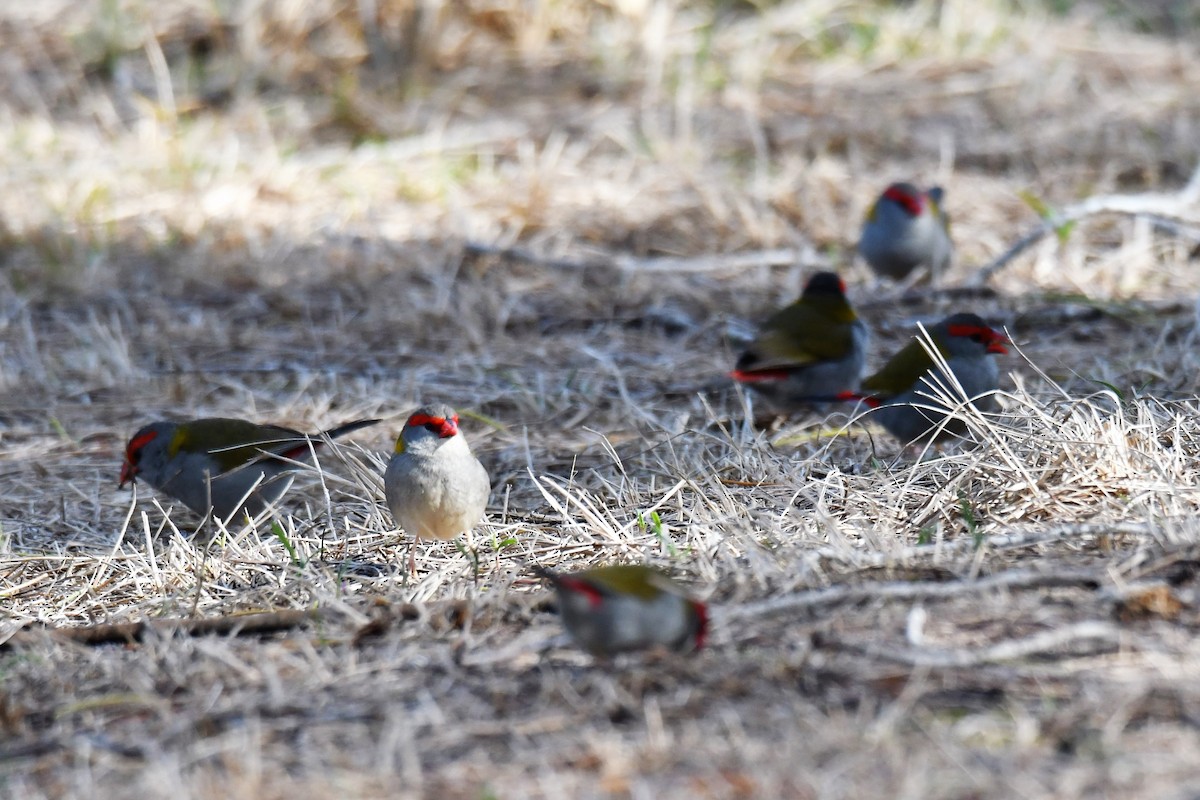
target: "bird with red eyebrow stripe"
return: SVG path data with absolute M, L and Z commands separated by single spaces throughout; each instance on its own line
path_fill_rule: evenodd
M 229 519 L 242 510 L 254 517 L 279 499 L 288 488 L 287 474 L 300 468 L 296 462 L 304 460 L 328 438 L 335 438 L 378 422 L 374 419 L 352 421 L 320 434 L 309 435 L 281 426 L 256 424 L 245 420 L 222 418 L 203 418 L 184 422 L 158 421 L 145 426 L 136 432 L 127 445 L 119 481 L 119 489 L 139 478 L 203 516 L 211 509 L 216 518 Z
M 805 404 L 807 397 L 833 395 L 857 389 L 865 368 L 869 331 L 846 300 L 844 283 L 836 273 L 819 271 L 809 279 L 800 298 L 777 312 L 764 323 L 759 333 L 739 358 L 731 375 L 733 379 L 760 393 L 774 404 L 783 407 Z
M 661 646 L 680 651 L 698 649 L 703 646 L 708 630 L 708 613 L 705 604 L 687 597 L 680 586 L 658 570 L 646 565 L 617 565 L 561 574 L 535 565 L 532 569 L 553 584 L 558 596 L 560 611 L 566 630 L 580 647 L 595 656 L 608 657 L 624 652 Z
M 876 409 L 869 418 L 879 423 L 901 442 L 907 444 L 961 437 L 968 431 L 965 421 L 952 415 L 946 404 L 937 398 L 944 392 L 958 395 L 953 383 L 917 338 L 893 356 L 879 371 L 863 380 L 861 393 L 844 392 L 842 399 L 859 400 Z M 978 411 L 989 412 L 999 407 L 994 395 L 999 383 L 999 369 L 994 355 L 1007 353 L 1008 337 L 987 325 L 978 315 L 958 312 L 927 328 L 930 339 L 964 393 L 963 402 L 969 401 Z
M 415 538 L 414 546 L 423 537 L 447 541 L 469 530 L 483 518 L 491 490 L 490 479 L 486 470 L 473 453 L 459 429 L 459 415 L 445 403 L 422 406 L 410 416 L 397 439 L 394 452 L 385 471 L 384 481 L 387 504 L 398 526 Z M 410 572 L 415 573 L 415 554 L 410 548 L 409 561 Z
M 949 266 L 954 251 L 949 232 L 949 220 L 942 206 L 944 191 L 938 186 L 923 192 L 911 183 L 899 182 L 890 185 L 870 208 L 865 218 L 857 248 L 861 256 L 877 274 L 897 280 L 905 279 L 918 267 L 928 267 L 932 282 L 936 285 Z

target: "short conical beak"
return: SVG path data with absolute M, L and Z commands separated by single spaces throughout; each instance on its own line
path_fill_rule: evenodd
M 134 482 L 136 475 L 136 469 L 130 461 L 127 460 L 123 462 L 119 479 L 119 489 L 124 489 L 126 484 Z
M 439 434 L 440 438 L 449 438 L 455 436 L 458 432 L 458 424 L 452 419 L 445 419 L 439 429 Z

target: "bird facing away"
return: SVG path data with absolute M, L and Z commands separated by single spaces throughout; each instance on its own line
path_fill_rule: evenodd
M 687 597 L 682 588 L 660 571 L 645 565 L 620 565 L 589 569 L 571 573 L 557 573 L 541 567 L 534 567 L 535 571 L 551 583 L 557 592 L 562 620 L 571 637 L 581 648 L 595 656 L 608 657 L 624 652 L 660 646 L 679 651 L 698 649 L 703 646 L 708 631 L 708 612 L 705 604 Z
M 807 404 L 806 397 L 833 396 L 858 389 L 865 367 L 869 332 L 846 298 L 844 282 L 833 272 L 818 272 L 809 279 L 800 298 L 790 305 L 778 311 L 764 323 L 759 333 L 738 359 L 731 377 L 764 395 L 781 409 Z
M 927 267 L 932 281 L 936 286 L 950 264 L 954 249 L 949 234 L 949 220 L 943 208 L 944 191 L 938 186 L 923 192 L 909 182 L 892 183 L 868 210 L 857 247 L 860 254 L 876 274 L 896 280 L 902 280 L 919 267 Z
M 449 540 L 471 529 L 483 517 L 491 489 L 489 477 L 484 467 L 473 454 L 459 428 L 459 416 L 446 404 L 431 404 L 417 409 L 408 419 L 396 441 L 395 449 L 384 474 L 385 493 L 387 504 L 398 526 L 417 540 L 423 538 Z M 410 571 L 415 572 L 415 558 L 410 548 Z
M 953 409 L 937 398 L 940 392 L 936 387 L 940 385 L 955 394 L 954 383 L 936 363 L 919 340 L 914 339 L 889 360 L 881 369 L 863 381 L 861 393 L 847 393 L 844 398 L 861 400 L 876 410 L 870 416 L 904 444 L 941 440 L 964 436 L 967 431 L 966 422 L 951 415 Z M 993 394 L 998 389 L 999 371 L 994 355 L 1007 353 L 1008 338 L 971 313 L 956 313 L 927 328 L 931 340 L 965 394 L 962 402 L 968 401 L 981 412 L 993 411 L 999 406 Z
M 294 462 L 306 460 L 313 450 L 323 446 L 325 437 L 332 439 L 376 423 L 375 419 L 355 420 L 320 434 L 309 435 L 284 427 L 226 418 L 202 418 L 183 422 L 158 421 L 144 426 L 134 434 L 127 444 L 119 480 L 119 489 L 139 478 L 203 516 L 211 510 L 215 518 L 228 519 L 242 511 L 254 517 L 279 499 L 288 487 L 287 475 L 300 467 Z

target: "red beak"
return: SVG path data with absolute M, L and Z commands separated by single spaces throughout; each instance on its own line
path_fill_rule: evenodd
M 119 489 L 125 488 L 126 483 L 132 483 L 135 479 L 137 471 L 132 462 L 127 459 L 122 464 L 119 480 Z
M 458 433 L 458 423 L 452 418 L 446 418 L 441 424 L 438 431 L 440 438 L 448 438 L 452 437 Z

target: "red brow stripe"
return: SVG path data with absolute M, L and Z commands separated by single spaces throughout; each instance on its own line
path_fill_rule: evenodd
M 966 337 L 979 336 L 989 342 L 1007 342 L 1007 337 L 991 328 L 984 326 L 962 325 L 949 325 L 947 331 L 951 336 L 962 337 Z
M 157 432 L 152 431 L 134 437 L 127 446 L 126 451 L 126 459 L 131 463 L 144 447 L 158 436 Z
M 425 414 L 415 414 L 410 417 L 408 424 L 412 427 L 417 427 L 432 424 L 440 427 L 446 423 L 446 419 L 442 417 L 437 417 Z
M 890 187 L 883 193 L 885 197 L 899 204 L 912 216 L 919 216 L 922 210 L 922 198 L 913 196 L 896 187 Z
M 131 452 L 142 449 L 143 447 L 158 436 L 158 432 L 148 432 L 135 437 L 132 439 L 127 448 L 127 452 Z
M 1004 354 L 1008 352 L 1004 345 L 1008 340 L 1006 336 L 986 326 L 982 327 L 967 325 L 949 325 L 947 329 L 948 334 L 955 337 L 965 337 L 969 338 L 978 336 L 987 345 L 986 352 Z

